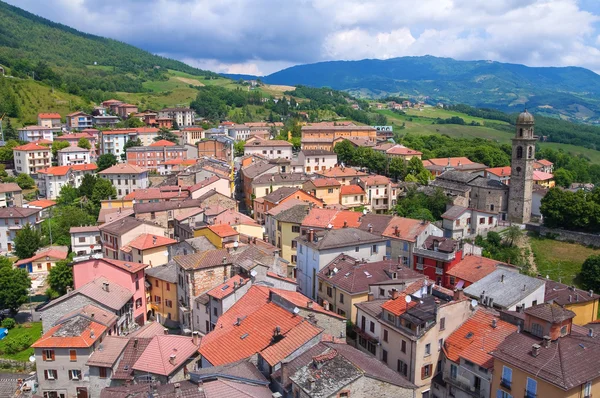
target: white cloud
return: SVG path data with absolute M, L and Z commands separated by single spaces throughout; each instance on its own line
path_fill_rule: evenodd
M 428 54 L 463 59 L 488 59 L 539 66 L 552 65 L 578 65 L 600 71 L 600 35 L 595 26 L 599 20 L 599 8 L 592 12 L 581 9 L 590 2 L 572 0 L 346 0 L 342 4 L 337 0 L 196 0 L 70 0 L 8 0 L 10 3 L 84 31 L 114 38 L 163 54 L 215 70 L 236 73 L 268 73 L 288 65 L 334 59 L 390 58 L 399 56 Z

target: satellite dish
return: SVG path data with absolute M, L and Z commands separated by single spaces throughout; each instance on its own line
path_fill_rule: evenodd
M 298 307 L 296 307 L 293 309 L 293 313 L 295 314 L 298 314 L 300 311 Z
M 406 295 L 405 298 L 406 303 L 410 303 L 412 300 L 411 296 L 410 295 Z
M 328 224 L 327 228 L 330 229 L 333 227 L 332 224 Z
M 336 266 L 335 268 L 334 266 L 333 272 L 336 273 L 339 271 Z
M 33 355 L 29 357 L 29 361 L 33 363 L 36 360 L 34 355 Z
M 478 304 L 477 300 L 473 299 L 472 301 L 471 299 L 471 305 L 474 309 Z
M 238 240 L 237 242 L 236 240 L 233 244 L 233 245 L 234 248 L 238 248 L 239 244 Z
M 252 270 L 250 274 L 251 274 L 252 277 L 256 277 L 257 273 L 256 270 Z

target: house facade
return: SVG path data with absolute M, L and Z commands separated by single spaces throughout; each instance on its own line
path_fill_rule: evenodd
M 81 164 L 65 166 L 57 166 L 39 170 L 37 178 L 40 194 L 45 196 L 48 199 L 55 199 L 60 195 L 60 191 L 64 185 L 68 185 L 77 188 L 80 186 L 83 178 L 86 174 L 94 174 L 97 168 L 96 164 Z
M 90 150 L 84 148 L 80 148 L 75 146 L 69 146 L 71 147 L 64 148 L 58 151 L 58 166 L 69 166 L 74 165 L 87 164 L 91 163 Z
M 148 176 L 149 174 L 148 170 L 142 168 L 131 164 L 118 164 L 98 173 L 99 177 L 109 180 L 115 188 L 117 192 L 117 198 L 121 198 L 136 190 L 148 188 L 149 184 Z
M 14 240 L 18 231 L 28 224 L 39 230 L 42 220 L 40 216 L 41 210 L 31 208 L 11 207 L 9 208 L 0 208 L 0 220 L 4 220 L 0 222 L 0 252 L 5 253 L 11 253 L 14 248 Z
M 53 141 L 53 134 L 56 129 L 51 127 L 37 126 L 27 126 L 18 130 L 19 138 L 20 141 L 33 142 L 41 140 Z
M 31 175 L 35 175 L 42 169 L 50 167 L 52 163 L 51 151 L 49 147 L 43 145 L 39 142 L 33 142 L 35 143 L 30 143 L 13 148 L 15 169 L 18 174 L 22 173 Z

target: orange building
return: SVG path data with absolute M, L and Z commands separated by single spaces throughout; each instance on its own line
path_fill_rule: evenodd
M 332 151 L 334 146 L 334 140 L 341 138 L 353 138 L 357 137 L 364 138 L 374 143 L 377 141 L 377 132 L 375 128 L 368 126 L 350 126 L 328 125 L 308 125 L 301 128 L 301 142 L 303 150 L 323 150 Z

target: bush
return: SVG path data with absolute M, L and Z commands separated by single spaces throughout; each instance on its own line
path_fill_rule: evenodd
M 12 318 L 7 318 L 3 320 L 1 324 L 2 327 L 11 330 L 9 329 L 13 329 L 16 325 L 16 323 L 14 319 Z
M 30 347 L 31 343 L 30 336 L 23 335 L 17 338 L 7 340 L 5 345 L 4 352 L 7 354 L 12 355 L 20 352 Z

